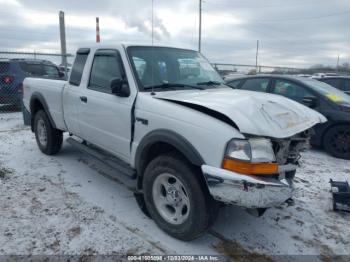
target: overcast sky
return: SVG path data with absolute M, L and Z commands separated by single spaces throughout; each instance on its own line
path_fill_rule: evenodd
M 202 53 L 213 62 L 251 64 L 255 64 L 256 40 L 260 40 L 259 64 L 304 67 L 316 64 L 336 65 L 338 53 L 341 63 L 350 62 L 350 0 L 344 0 L 205 0 L 203 4 L 202 43 Z M 151 0 L 96 0 L 92 1 L 74 0 L 0 0 L 0 50 L 31 50 L 60 52 L 59 39 L 58 16 L 59 10 L 65 11 L 67 47 L 72 54 L 78 46 L 95 42 L 95 17 L 100 16 L 101 42 L 106 43 L 120 42 L 151 43 Z M 198 45 L 198 0 L 154 0 L 155 44 L 167 45 L 197 49 Z

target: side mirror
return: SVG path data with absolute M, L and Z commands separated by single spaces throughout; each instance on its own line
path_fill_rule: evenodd
M 303 104 L 311 108 L 315 108 L 318 104 L 318 99 L 316 97 L 308 96 L 309 97 L 304 97 L 302 101 Z
M 64 78 L 65 77 L 65 73 L 61 71 L 58 72 L 60 73 L 58 73 L 60 78 Z
M 119 78 L 115 78 L 110 81 L 110 83 L 111 93 L 116 95 L 117 96 L 124 97 L 128 97 L 130 94 L 130 90 L 128 85 L 126 81 Z

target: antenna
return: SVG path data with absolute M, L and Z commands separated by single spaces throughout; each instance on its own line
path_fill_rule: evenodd
M 258 61 L 259 47 L 259 40 L 257 40 L 256 51 L 256 74 L 258 71 Z
M 152 15 L 151 22 L 151 29 L 152 47 L 151 46 L 152 50 L 151 67 L 151 82 L 152 86 L 151 95 L 155 95 L 154 90 L 154 0 L 152 0 L 152 6 L 151 10 Z
M 199 32 L 198 47 L 198 52 L 201 52 L 201 41 L 202 35 L 201 37 L 202 31 L 202 0 L 199 0 Z
M 152 13 L 151 28 L 152 26 L 151 30 L 152 34 L 151 32 L 152 42 L 152 48 L 154 44 L 154 0 L 152 0 Z

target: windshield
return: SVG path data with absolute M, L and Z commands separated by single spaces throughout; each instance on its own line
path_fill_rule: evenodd
M 219 87 L 224 82 L 218 73 L 204 57 L 199 53 L 195 51 L 172 48 L 160 47 L 129 47 L 127 50 L 135 74 L 137 78 L 140 90 L 148 90 L 153 87 L 155 88 L 160 87 L 164 89 L 178 89 L 189 88 L 194 89 L 215 88 Z
M 349 106 L 350 104 L 350 96 L 343 92 L 325 83 L 318 81 L 310 79 L 304 79 L 306 80 L 302 80 L 302 81 L 315 91 L 321 94 L 326 97 L 333 102 L 338 104 L 340 105 L 344 105 Z

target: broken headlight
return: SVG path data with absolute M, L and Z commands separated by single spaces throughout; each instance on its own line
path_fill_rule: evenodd
M 247 140 L 243 139 L 233 139 L 228 143 L 225 154 L 225 158 L 230 158 L 245 161 L 256 163 L 273 162 L 276 160 L 271 141 L 269 139 L 261 138 L 252 138 Z

